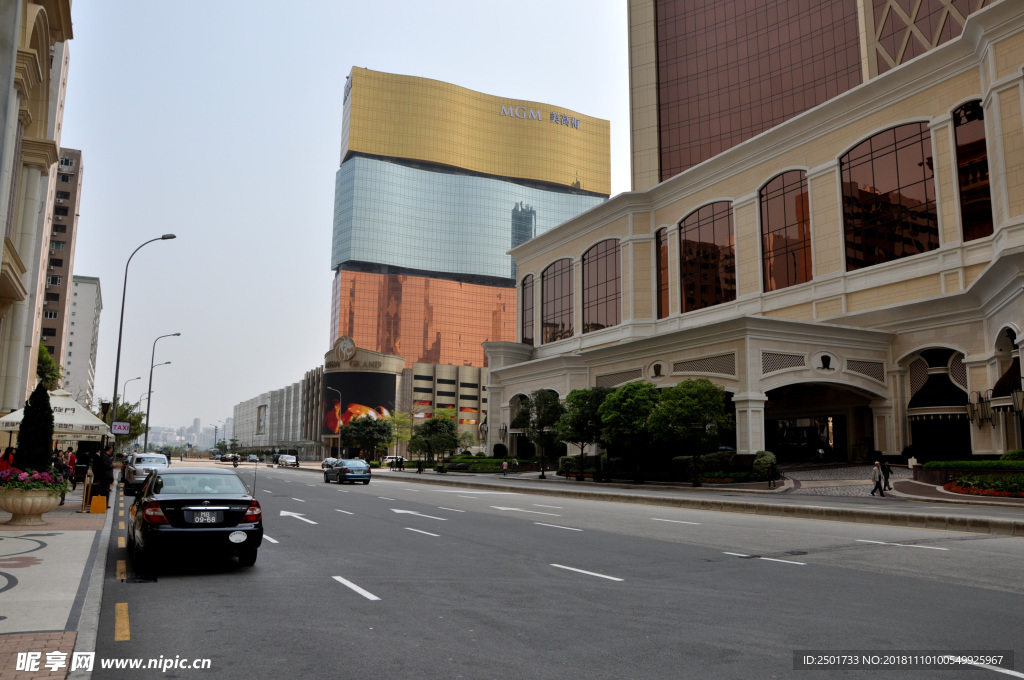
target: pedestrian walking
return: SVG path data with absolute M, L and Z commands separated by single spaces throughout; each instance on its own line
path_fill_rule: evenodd
M 776 463 L 774 462 L 770 464 L 768 472 L 768 488 L 776 488 L 777 484 L 778 472 Z
M 416 463 L 417 471 L 418 474 L 422 474 L 423 468 L 423 463 L 422 459 L 418 459 Z
M 870 494 L 874 497 L 876 490 L 880 495 L 881 497 L 885 497 L 883 486 L 884 477 L 879 462 L 875 461 L 874 466 L 871 472 L 871 481 L 875 484 Z
M 890 483 L 890 478 L 892 471 L 889 465 L 888 461 L 882 462 L 880 467 L 884 480 L 883 486 L 885 490 L 892 490 L 892 487 Z
M 517 458 L 513 458 L 512 461 L 512 468 L 514 472 L 518 471 L 519 464 Z
M 509 464 L 507 460 L 504 460 L 502 464 L 503 476 L 507 476 L 508 468 L 509 468 Z
M 65 456 L 66 463 L 70 471 L 70 480 L 72 491 L 75 491 L 77 486 L 76 477 L 76 473 L 77 459 L 76 455 L 71 447 L 68 447 Z

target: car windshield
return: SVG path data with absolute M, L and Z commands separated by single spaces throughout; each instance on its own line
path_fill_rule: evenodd
M 138 465 L 154 465 L 152 464 L 162 465 L 166 465 L 166 459 L 162 456 L 136 456 L 134 459 L 133 464 Z
M 154 494 L 244 494 L 249 492 L 240 479 L 234 475 L 223 475 L 195 473 L 193 474 L 170 474 L 160 475 L 155 482 Z

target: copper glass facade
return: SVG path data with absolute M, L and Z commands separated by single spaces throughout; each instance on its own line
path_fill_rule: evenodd
M 657 319 L 666 318 L 669 314 L 670 297 L 668 258 L 669 254 L 668 241 L 668 230 L 663 228 L 656 232 L 656 245 L 657 249 L 656 258 L 657 265 L 656 274 L 657 298 Z
M 521 291 L 522 309 L 521 325 L 522 331 L 521 342 L 525 344 L 534 345 L 534 278 L 532 274 L 523 278 Z
M 662 181 L 861 83 L 862 79 L 857 4 L 848 0 L 657 0 L 656 7 L 660 172 Z
M 953 113 L 956 147 L 956 154 L 963 240 L 968 241 L 993 235 L 993 222 L 984 118 L 984 111 L 980 101 L 975 100 L 957 108 Z
M 771 180 L 760 189 L 759 196 L 762 236 L 762 266 L 764 293 L 812 280 L 809 207 L 806 172 L 794 170 L 780 174 Z
M 608 239 L 593 246 L 582 255 L 583 334 L 619 324 L 621 319 L 620 304 L 621 291 L 620 270 L 620 252 L 618 239 Z
M 846 270 L 850 271 L 934 250 L 939 246 L 938 225 L 930 132 L 926 123 L 911 123 L 886 130 L 864 141 L 840 158 L 842 183 L 845 238 Z
M 427 277 L 345 271 L 338 271 L 335 279 L 334 330 L 336 337 L 351 336 L 358 346 L 405 357 L 409 368 L 414 362 L 485 366 L 481 343 L 487 341 L 515 341 L 515 288 L 485 286 Z
M 735 249 L 732 209 L 731 202 L 723 201 L 706 205 L 692 212 L 679 223 L 681 311 L 684 313 L 736 300 Z
M 573 337 L 573 267 L 572 260 L 566 258 L 554 262 L 543 271 L 541 276 L 542 298 L 541 320 L 542 324 L 542 344 Z

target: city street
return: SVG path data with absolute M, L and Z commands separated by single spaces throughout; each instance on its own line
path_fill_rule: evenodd
M 1014 652 L 1020 664 L 1019 612 L 1024 604 L 1024 586 L 1017 577 L 1024 547 L 1020 538 L 713 512 L 408 482 L 392 476 L 364 485 L 328 485 L 310 471 L 258 468 L 254 487 L 263 507 L 266 536 L 256 566 L 247 568 L 189 557 L 167 565 L 155 580 L 138 579 L 113 527 L 96 649 L 98 658 L 208 659 L 216 677 L 562 678 L 793 677 L 795 652 Z M 841 677 L 846 670 L 801 670 L 799 678 Z M 96 670 L 94 678 L 138 677 L 138 671 Z M 925 677 L 918 671 L 888 668 L 884 677 Z M 927 677 L 963 677 L 963 668 L 928 672 Z M 169 670 L 167 677 L 198 677 L 211 671 Z M 1001 671 L 978 669 L 977 677 L 999 677 Z M 253 466 L 238 469 L 251 485 Z

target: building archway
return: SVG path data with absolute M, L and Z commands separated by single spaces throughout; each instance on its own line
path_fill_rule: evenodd
M 909 365 L 910 390 L 911 396 L 907 407 L 910 435 L 910 449 L 908 453 L 922 462 L 934 460 L 954 460 L 970 458 L 972 454 L 970 423 L 965 406 L 968 400 L 967 385 L 967 373 L 961 352 L 947 348 L 927 348 L 919 351 Z
M 767 391 L 764 415 L 766 449 L 773 452 L 781 463 L 868 461 L 872 460 L 874 436 L 872 404 L 878 397 L 858 388 L 834 383 L 801 382 L 778 387 Z

